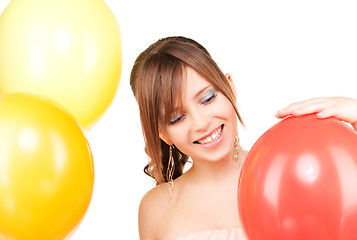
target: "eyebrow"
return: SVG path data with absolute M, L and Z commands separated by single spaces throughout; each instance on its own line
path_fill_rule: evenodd
M 211 85 L 207 85 L 209 86 L 204 87 L 195 94 L 194 97 L 196 98 L 203 92 L 207 89 L 211 87 Z

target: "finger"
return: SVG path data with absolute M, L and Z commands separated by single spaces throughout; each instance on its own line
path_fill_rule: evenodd
M 321 103 L 322 102 L 326 102 L 327 100 L 327 98 L 321 97 L 319 98 L 313 98 L 300 101 L 293 103 L 292 103 L 285 108 L 291 109 L 289 108 L 294 109 L 299 108 L 299 107 L 311 104 Z
M 317 109 L 321 108 L 324 104 L 326 102 L 325 98 L 313 98 L 315 99 L 311 99 L 297 102 L 291 104 L 284 108 L 277 111 L 276 116 L 276 117 L 281 118 L 291 115 L 300 115 L 312 113 Z
M 323 102 L 317 102 L 319 103 L 307 104 L 300 106 L 293 110 L 292 114 L 298 116 L 306 114 L 312 114 L 310 113 L 320 112 L 326 108 L 327 107 L 325 103 Z
M 334 111 L 330 108 L 326 109 L 325 109 L 320 112 L 317 113 L 317 117 L 323 119 L 323 118 L 334 117 L 335 115 Z

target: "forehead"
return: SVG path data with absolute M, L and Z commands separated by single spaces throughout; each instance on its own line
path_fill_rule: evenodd
M 183 77 L 182 96 L 183 100 L 186 98 L 190 98 L 194 97 L 203 89 L 211 85 L 205 78 L 192 68 L 187 66 L 184 70 Z

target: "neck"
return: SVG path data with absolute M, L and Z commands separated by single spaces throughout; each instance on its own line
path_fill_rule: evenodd
M 237 168 L 237 162 L 238 161 L 242 162 L 245 159 L 246 151 L 242 149 L 239 152 L 239 156 L 237 161 L 233 160 L 233 154 L 228 158 L 213 162 L 211 162 L 204 160 L 193 159 L 193 164 L 191 168 L 187 173 L 191 175 L 192 178 L 198 181 L 203 181 L 209 183 L 215 183 L 224 182 L 228 179 L 233 178 L 238 178 L 239 176 L 240 168 Z

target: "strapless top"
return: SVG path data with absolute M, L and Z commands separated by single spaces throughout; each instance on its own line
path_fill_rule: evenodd
M 247 239 L 244 236 L 242 229 L 238 228 L 233 228 L 235 229 L 231 229 L 213 230 L 200 232 L 188 234 L 180 237 L 176 238 L 176 240 L 243 240 Z

